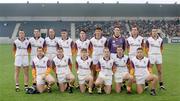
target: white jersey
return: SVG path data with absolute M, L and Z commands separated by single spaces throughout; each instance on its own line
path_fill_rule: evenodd
M 44 57 L 40 59 L 36 56 L 33 60 L 33 68 L 35 68 L 36 72 L 36 76 L 39 75 L 45 74 L 47 70 L 48 67 L 50 67 L 50 63 L 49 59 L 45 56 Z
M 114 62 L 116 66 L 116 72 L 122 72 L 120 73 L 124 72 L 128 72 L 128 68 L 127 65 L 129 61 L 129 60 L 128 56 L 124 55 L 123 57 L 119 57 L 116 55 L 115 59 L 114 57 Z
M 135 71 L 134 75 L 135 73 L 135 76 L 144 76 L 148 74 L 149 74 L 148 68 L 150 64 L 150 62 L 148 58 L 144 57 L 144 58 L 140 60 L 135 57 L 134 57 L 131 62 L 133 67 Z
M 142 37 L 138 35 L 137 38 L 134 38 L 131 36 L 127 38 L 127 43 L 129 47 L 129 53 L 127 54 L 132 55 L 134 55 L 135 57 L 137 49 L 143 46 L 141 45 L 144 44 L 144 40 L 143 37 Z
M 18 40 L 20 39 L 16 39 L 14 42 L 14 46 L 16 49 L 15 56 L 28 56 L 28 49 L 30 46 L 30 44 L 28 40 L 26 39 L 23 41 Z
M 86 60 L 82 60 L 82 58 L 81 57 L 77 57 L 76 60 L 76 64 L 78 69 L 78 73 L 77 71 L 78 75 L 90 75 L 91 73 L 92 60 L 89 56 Z
M 146 43 L 148 48 L 149 48 L 148 54 L 150 55 L 154 54 L 158 54 L 161 55 L 161 48 L 163 44 L 163 42 L 162 38 L 158 37 L 159 38 L 155 40 L 154 38 L 150 37 L 148 38 Z
M 101 39 L 97 39 L 94 37 L 90 39 L 91 42 L 93 47 L 93 51 L 92 55 L 95 56 L 93 55 L 97 56 L 98 55 L 102 55 L 103 54 L 103 50 L 107 41 L 107 38 L 106 38 L 102 36 L 102 38 Z
M 66 39 L 68 40 L 63 40 L 61 37 L 58 41 L 59 48 L 60 47 L 62 47 L 64 51 L 64 54 L 70 56 L 72 56 L 72 51 L 71 48 L 72 50 L 73 40 L 70 38 Z
M 29 41 L 31 45 L 31 56 L 36 56 L 37 54 L 37 49 L 38 47 L 42 47 L 43 49 L 45 41 L 44 40 L 42 37 L 39 37 L 37 40 L 33 37 L 29 39 Z
M 56 74 L 58 75 L 62 75 L 71 73 L 71 71 L 69 67 L 70 63 L 71 65 L 71 60 L 67 57 L 65 56 L 61 59 L 56 56 L 55 58 L 54 56 L 53 63 L 52 62 L 54 68 L 55 66 L 56 69 Z
M 105 60 L 102 56 L 102 59 L 101 57 L 98 63 L 98 64 L 100 68 L 100 70 L 99 74 L 102 74 L 106 76 L 112 76 L 113 74 L 112 70 L 114 65 L 114 60 L 110 58 L 109 60 Z
M 57 52 L 56 48 L 57 49 L 58 38 L 55 37 L 54 39 L 49 39 L 51 38 L 47 37 L 45 39 L 46 46 L 47 44 L 47 49 L 46 54 L 56 54 L 56 50 Z
M 77 48 L 77 55 L 80 56 L 81 49 L 83 49 L 84 48 L 88 50 L 89 46 L 90 48 L 90 42 L 91 44 L 90 40 L 86 39 L 85 41 L 81 41 L 79 38 L 77 41 L 76 39 L 76 43 L 75 41 Z

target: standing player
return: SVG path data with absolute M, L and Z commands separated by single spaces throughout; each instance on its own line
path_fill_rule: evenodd
M 51 61 L 56 55 L 56 51 L 58 40 L 55 36 L 55 32 L 54 29 L 50 28 L 49 30 L 48 37 L 45 38 L 45 43 L 46 55 Z
M 95 82 L 96 78 L 96 74 L 97 74 L 96 70 L 96 66 L 100 58 L 103 57 L 103 50 L 107 45 L 107 39 L 106 38 L 102 36 L 102 29 L 99 27 L 98 26 L 95 30 L 94 37 L 90 39 L 90 40 L 92 44 L 93 50 L 92 54 L 93 66 L 93 77 Z
M 139 34 L 138 36 L 138 30 L 137 26 L 132 26 L 131 31 L 131 36 L 127 38 L 127 46 L 129 58 L 131 59 L 136 56 L 137 51 L 136 53 L 137 49 L 137 48 L 141 47 L 144 48 L 144 41 L 143 36 L 142 38 Z
M 111 55 L 112 58 L 116 57 L 116 50 L 117 46 L 121 46 L 123 49 L 124 51 L 126 47 L 126 42 L 124 37 L 122 37 L 120 27 L 116 26 L 115 25 L 113 32 L 114 30 L 114 32 L 113 36 L 109 39 L 108 43 L 108 47 L 110 51 Z
M 103 87 L 106 94 L 110 94 L 111 93 L 112 79 L 113 72 L 115 72 L 115 67 L 116 69 L 114 62 L 115 61 L 111 58 L 110 57 L 110 52 L 108 48 L 104 48 L 103 53 L 103 57 L 100 58 L 98 62 L 97 66 L 96 68 L 98 72 L 99 70 L 99 74 L 97 79 L 95 83 L 96 86 L 99 94 L 103 93 L 102 92 L 101 89 L 104 84 L 104 87 Z
M 76 39 L 75 46 L 77 56 L 80 56 L 81 50 L 82 49 L 84 48 L 88 50 L 88 53 L 90 57 L 92 53 L 92 45 L 89 39 L 86 38 L 86 31 L 85 30 L 81 30 L 80 33 L 80 37 L 77 41 Z
M 71 60 L 72 62 L 72 56 L 76 55 L 75 54 L 75 49 L 74 45 L 75 47 L 74 43 L 75 44 L 71 38 L 69 37 L 68 36 L 68 31 L 66 29 L 62 29 L 61 33 L 61 37 L 58 41 L 58 47 L 62 47 L 64 51 L 64 55 L 69 57 Z
M 157 76 L 152 74 L 152 70 L 149 59 L 145 57 L 144 58 L 143 48 L 139 48 L 137 49 L 137 53 L 136 57 L 134 57 L 131 61 L 131 69 L 130 71 L 132 72 L 130 72 L 132 76 L 134 75 L 135 77 L 137 93 L 140 94 L 143 92 L 143 84 L 145 84 L 145 82 L 149 82 L 153 83 L 151 85 L 152 87 L 151 92 L 150 94 L 154 96 L 156 95 L 155 88 L 156 90 L 156 85 L 158 80 Z
M 29 42 L 25 37 L 25 32 L 21 30 L 20 30 L 18 34 L 18 39 L 15 40 L 13 44 L 13 49 L 15 57 L 15 64 L 14 62 L 15 68 L 15 76 L 16 90 L 15 88 L 16 92 L 20 91 L 19 84 L 19 76 L 21 67 L 23 68 L 24 76 L 24 83 L 25 91 L 28 87 L 29 77 L 29 62 L 28 55 L 30 52 L 30 50 L 31 46 Z
M 120 93 L 121 91 L 121 86 L 123 81 L 128 80 L 128 82 L 127 93 L 131 93 L 131 89 L 128 89 L 131 87 L 129 87 L 131 83 L 133 78 L 129 73 L 130 59 L 129 60 L 128 56 L 124 55 L 124 51 L 122 47 L 118 46 L 116 50 L 117 52 L 117 54 L 115 58 L 114 57 L 114 61 L 116 65 L 116 72 L 114 74 L 115 84 L 116 82 L 115 87 L 115 89 L 117 93 Z
M 80 87 L 80 91 L 83 93 L 84 93 L 86 89 L 85 84 L 87 81 L 88 85 L 88 91 L 91 95 L 92 93 L 93 80 L 92 73 L 92 60 L 88 55 L 87 49 L 83 48 L 82 50 L 81 48 L 81 56 L 80 56 L 76 58 L 76 66 L 78 77 Z
M 47 92 L 49 92 L 50 94 L 51 90 L 51 86 L 55 83 L 55 79 L 52 77 L 50 73 L 51 69 L 51 65 L 50 61 L 44 54 L 44 49 L 42 47 L 38 47 L 37 50 L 37 55 L 33 60 L 33 66 L 32 71 L 33 79 L 36 80 L 37 86 L 37 90 L 41 93 L 42 93 L 47 90 Z M 47 85 L 46 83 L 47 81 Z
M 165 88 L 163 84 L 162 75 L 162 54 L 163 46 L 163 42 L 162 38 L 159 37 L 157 32 L 158 30 L 157 28 L 153 28 L 152 31 L 152 36 L 147 39 L 146 44 L 146 52 L 150 60 L 150 61 L 152 68 L 154 64 L 156 65 L 158 73 L 159 84 L 160 88 L 161 89 L 165 90 Z
M 59 84 L 59 88 L 61 92 L 64 92 L 67 88 L 68 86 L 69 88 L 69 93 L 73 93 L 72 88 L 72 87 L 74 83 L 75 78 L 73 74 L 72 73 L 72 63 L 70 58 L 64 54 L 63 48 L 62 47 L 58 47 L 60 48 L 57 48 L 57 56 L 53 59 L 52 64 L 52 68 L 53 66 L 54 71 L 56 71 L 57 79 Z
M 42 39 L 41 34 L 39 30 L 40 29 L 34 29 L 34 37 L 30 38 L 29 41 L 31 45 L 31 58 L 30 63 L 32 68 L 32 61 L 37 55 L 37 48 L 39 47 L 43 47 L 44 49 L 45 43 L 45 42 L 43 38 Z M 33 82 L 33 85 L 36 86 L 36 84 L 37 83 Z M 34 79 L 33 81 L 35 81 Z

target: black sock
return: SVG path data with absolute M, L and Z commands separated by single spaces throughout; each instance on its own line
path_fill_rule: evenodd
M 151 89 L 152 92 L 155 92 L 155 89 Z
M 36 83 L 33 83 L 33 86 L 36 86 Z
M 148 86 L 149 85 L 148 82 L 145 82 L 145 86 Z
M 159 82 L 159 85 L 162 86 L 163 86 L 163 82 Z
M 25 88 L 29 87 L 27 86 L 29 85 L 24 85 Z

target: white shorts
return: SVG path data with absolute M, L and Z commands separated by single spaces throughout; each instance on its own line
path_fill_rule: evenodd
M 15 56 L 15 61 L 14 65 L 19 67 L 24 66 L 22 67 L 29 66 L 29 60 L 28 56 Z
M 68 78 L 69 76 L 69 78 L 73 76 L 73 77 L 75 76 L 71 73 L 67 74 L 58 74 L 57 77 L 58 83 L 66 83 L 70 81 Z
M 150 63 L 153 64 L 162 64 L 162 55 L 158 54 L 160 55 L 157 54 L 155 55 L 150 55 L 148 56 L 150 60 Z
M 99 60 L 102 56 L 103 55 L 94 55 L 92 56 L 93 64 L 96 65 L 97 64 Z
M 109 76 L 105 75 L 107 76 L 103 75 L 105 74 L 99 73 L 98 78 L 102 78 L 104 82 L 104 85 L 112 85 L 112 76 L 108 75 Z
M 78 75 L 79 84 L 85 84 L 85 82 L 86 82 L 88 78 L 92 77 L 90 74 L 88 75 Z
M 42 75 L 37 75 L 36 78 L 37 85 L 44 85 L 46 81 L 45 78 L 44 79 Z M 47 75 L 46 78 L 47 79 L 49 79 L 53 77 L 51 75 Z
M 139 76 L 135 76 L 136 82 L 136 84 L 145 84 L 145 82 L 149 75 L 147 74 L 148 75 Z
M 122 83 L 124 78 L 127 74 L 130 74 L 127 72 L 124 72 L 120 73 L 115 73 L 114 75 L 114 79 L 116 83 Z

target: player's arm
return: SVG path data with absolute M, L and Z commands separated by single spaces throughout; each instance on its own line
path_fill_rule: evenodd
M 33 61 L 32 66 L 32 74 L 33 80 L 36 80 L 36 67 Z M 35 82 L 37 81 L 32 81 Z
M 152 68 L 149 60 L 148 63 L 147 67 L 150 74 L 152 74 L 153 73 Z
M 130 60 L 128 57 L 126 64 L 129 71 L 130 72 L 131 67 L 130 63 L 131 65 Z
M 45 53 L 46 51 L 46 44 L 45 39 L 43 43 L 43 49 Z
M 123 38 L 123 50 L 126 51 L 126 40 L 127 39 Z
M 163 53 L 163 40 L 161 43 L 160 50 L 161 48 L 161 53 Z
M 108 40 L 106 40 L 104 46 L 104 47 L 108 47 Z
M 52 61 L 52 66 L 51 66 L 53 71 L 54 71 L 55 74 L 56 72 L 56 66 L 54 61 Z
M 108 42 L 108 47 L 110 51 L 112 44 L 112 39 L 110 38 Z
M 51 61 L 49 59 L 47 62 L 47 68 L 45 76 L 49 75 L 51 71 Z
M 93 46 L 91 42 L 90 41 L 88 48 L 88 53 L 90 57 L 92 56 L 93 48 Z
M 99 61 L 98 64 L 96 66 L 96 70 L 98 73 L 101 69 L 101 65 Z
M 135 69 L 134 64 L 131 60 L 130 63 L 130 75 L 133 76 L 134 76 L 134 67 Z
M 72 73 L 72 64 L 71 59 L 68 59 L 68 64 L 69 68 L 71 71 Z
M 14 42 L 12 48 L 13 46 L 13 54 L 15 57 L 16 51 L 17 48 L 15 43 Z
M 148 55 L 149 49 L 149 43 L 147 39 L 145 47 L 145 51 L 146 55 Z
M 30 54 L 31 52 L 31 45 L 30 42 L 27 48 L 28 53 Z
M 72 56 L 75 56 L 76 53 L 75 44 L 72 40 L 71 44 L 71 48 Z
M 126 44 L 127 52 L 129 53 L 130 50 L 130 46 L 128 40 L 126 40 Z
M 90 70 L 93 71 L 93 62 L 91 60 L 90 66 Z
M 74 43 L 74 54 L 76 57 L 78 50 L 77 43 Z
M 77 72 L 78 70 L 78 66 L 79 66 L 77 61 L 77 59 L 75 63 L 76 63 L 75 66 Z
M 145 46 L 144 39 L 142 39 L 141 46 L 145 52 Z
M 117 68 L 115 67 L 117 67 L 114 61 L 112 68 L 113 73 L 115 73 L 115 72 Z

